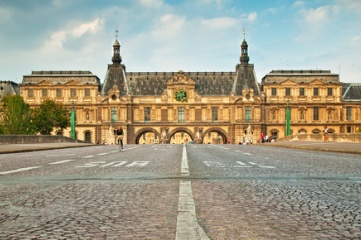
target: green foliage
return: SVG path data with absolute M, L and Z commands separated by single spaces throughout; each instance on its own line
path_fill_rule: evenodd
M 55 128 L 60 128 L 61 130 L 70 126 L 69 110 L 64 109 L 63 105 L 55 103 L 53 100 L 45 100 L 40 106 L 39 108 L 34 109 L 33 114 L 33 120 L 35 127 L 35 129 L 43 135 L 50 135 L 51 131 Z
M 3 104 L 1 109 L 0 120 L 0 134 L 32 134 L 35 132 L 34 127 L 31 120 L 31 110 L 29 105 L 25 103 L 22 97 L 18 95 L 8 95 L 3 98 Z

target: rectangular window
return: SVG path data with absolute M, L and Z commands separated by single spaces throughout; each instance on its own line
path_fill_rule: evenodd
M 245 109 L 245 118 L 246 122 L 250 122 L 251 120 L 251 107 L 250 106 L 246 106 Z
M 290 88 L 286 88 L 285 90 L 285 94 L 286 96 L 290 96 L 291 94 L 291 89 Z
M 184 108 L 183 107 L 179 107 L 178 110 L 178 122 L 184 122 Z
M 347 108 L 346 106 L 346 120 L 352 120 L 352 107 L 348 106 Z
M 56 89 L 56 97 L 62 97 L 62 89 Z
M 327 96 L 332 96 L 333 94 L 333 89 L 331 88 L 327 88 Z
M 300 88 L 299 90 L 299 94 L 300 96 L 304 96 L 305 94 L 305 89 L 304 88 Z
M 90 89 L 86 88 L 85 91 L 85 97 L 90 97 Z
M 161 121 L 163 122 L 168 121 L 168 109 L 161 109 Z
M 195 121 L 202 121 L 202 109 L 195 109 Z
M 212 121 L 218 121 L 218 107 L 212 107 Z
M 33 89 L 28 89 L 27 92 L 28 97 L 34 97 Z
M 313 110 L 314 110 L 313 113 L 313 120 L 317 120 L 315 121 L 319 120 L 319 107 L 314 107 Z
M 114 122 L 118 120 L 117 115 L 117 108 L 116 107 L 112 107 L 111 110 L 111 122 Z
M 272 96 L 276 96 L 277 94 L 277 89 L 275 88 L 271 88 L 272 93 L 271 94 Z
M 347 126 L 347 133 L 352 133 L 352 129 L 351 126 Z
M 149 122 L 150 120 L 150 114 L 151 110 L 150 107 L 145 107 L 144 110 L 144 120 L 145 122 Z
M 70 96 L 72 97 L 76 97 L 76 89 L 70 89 Z
M 319 95 L 319 88 L 313 88 L 313 92 L 314 94 L 312 95 L 317 96 Z
M 48 89 L 42 89 L 42 97 L 47 97 L 48 95 Z

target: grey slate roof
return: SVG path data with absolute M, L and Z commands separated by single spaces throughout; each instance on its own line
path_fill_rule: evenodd
M 236 76 L 236 72 L 184 72 L 185 76 L 192 79 L 195 83 L 195 90 L 198 94 L 203 95 L 231 95 L 232 89 Z M 130 72 L 125 74 L 129 85 L 129 89 L 132 95 L 136 96 L 147 95 L 161 95 L 167 87 L 167 82 L 173 78 L 178 72 Z
M 360 101 L 361 103 L 361 84 L 358 84 L 350 83 L 348 84 L 343 84 L 344 88 L 343 89 L 343 101 Z

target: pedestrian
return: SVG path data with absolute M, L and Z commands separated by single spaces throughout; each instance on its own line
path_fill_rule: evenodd
M 120 128 L 120 125 L 116 131 L 116 141 L 117 141 L 116 143 L 121 145 L 121 149 L 123 149 L 123 131 L 121 127 Z
M 264 133 L 262 131 L 261 136 L 261 142 L 264 143 L 265 141 L 264 137 Z
M 266 133 L 264 140 L 265 138 L 265 142 L 268 142 L 269 140 L 269 138 L 267 134 Z
M 324 137 L 324 142 L 327 142 L 328 140 L 328 127 L 326 126 L 324 126 L 324 131 L 323 129 Z

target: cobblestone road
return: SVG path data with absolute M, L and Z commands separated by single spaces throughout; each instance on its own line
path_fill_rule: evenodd
M 125 151 L 117 152 L 115 146 L 102 146 L 0 155 L 0 239 L 176 239 L 179 234 L 179 207 L 181 203 L 180 182 L 190 182 L 197 223 L 209 239 L 361 239 L 361 155 L 297 150 L 256 146 L 228 145 L 186 145 L 187 175 L 181 174 L 185 168 L 184 163 L 184 150 L 182 145 L 127 145 Z

